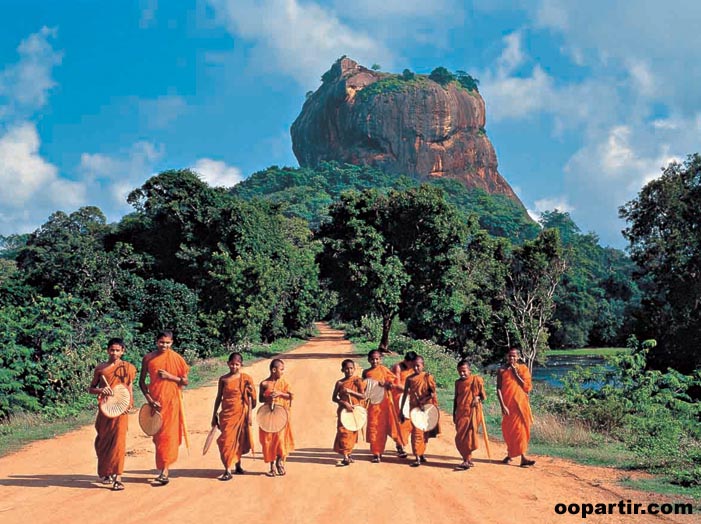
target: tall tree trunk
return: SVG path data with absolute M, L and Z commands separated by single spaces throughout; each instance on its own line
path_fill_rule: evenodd
M 388 353 L 389 351 L 388 344 L 389 346 L 389 334 L 394 316 L 393 314 L 388 316 L 384 315 L 382 319 L 382 334 L 378 349 L 381 353 Z

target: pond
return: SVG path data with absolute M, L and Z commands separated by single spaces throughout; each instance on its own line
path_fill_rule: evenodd
M 573 370 L 577 365 L 585 368 L 605 364 L 605 357 L 597 356 L 569 355 L 565 356 L 549 355 L 545 366 L 535 366 L 533 369 L 533 381 L 547 384 L 552 387 L 562 387 L 562 379 L 566 373 Z

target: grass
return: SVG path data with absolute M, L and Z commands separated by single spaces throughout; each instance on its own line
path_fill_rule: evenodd
M 604 356 L 602 357 L 610 356 L 614 356 L 630 352 L 629 348 L 613 347 L 608 348 L 591 348 L 561 349 L 551 349 L 546 352 L 546 356 Z
M 656 477 L 645 479 L 633 479 L 629 478 L 625 479 L 620 484 L 638 490 L 675 496 L 682 496 L 690 498 L 694 501 L 695 508 L 695 512 L 701 512 L 701 487 L 683 487 L 669 484 L 664 478 Z
M 44 415 L 35 413 L 21 413 L 0 424 L 0 457 L 17 451 L 32 442 L 39 440 L 51 439 L 81 427 L 92 424 L 95 419 L 95 411 L 94 407 L 79 412 L 75 415 L 58 418 L 50 418 Z M 227 372 L 226 362 L 228 355 L 197 361 L 192 365 L 188 378 L 189 382 L 188 389 L 194 389 L 210 382 Z M 306 340 L 297 338 L 278 339 L 271 344 L 255 344 L 245 348 L 242 352 L 245 365 L 289 351 L 306 342 Z M 144 398 L 136 383 L 134 389 L 134 406 L 139 406 L 144 403 Z

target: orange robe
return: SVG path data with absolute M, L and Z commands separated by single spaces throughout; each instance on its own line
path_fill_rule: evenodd
M 464 461 L 467 459 L 475 449 L 478 449 L 478 429 L 481 423 L 481 410 L 473 408 L 472 404 L 474 399 L 478 397 L 482 399 L 486 398 L 483 378 L 476 376 L 470 376 L 465 379 L 460 379 L 455 382 L 455 423 L 456 429 L 455 444 Z
M 351 431 L 345 428 L 341 422 L 341 413 L 345 408 L 339 404 L 337 411 L 337 431 L 333 447 L 334 451 L 345 456 L 350 455 L 357 441 L 358 435 L 358 431 Z M 342 381 L 341 387 L 360 393 L 364 393 L 364 386 L 362 380 L 356 375 Z M 359 403 L 359 399 L 347 394 L 349 404 L 355 405 Z M 341 393 L 342 396 L 346 394 Z
M 398 445 L 404 446 L 409 442 L 412 429 L 412 425 L 410 420 L 408 417 L 404 422 L 399 424 L 398 431 L 392 428 L 391 436 Z M 414 373 L 413 368 L 401 369 L 399 376 L 396 376 L 395 384 L 404 388 L 406 379 Z M 394 389 L 393 392 L 393 398 L 396 410 L 397 416 L 400 416 L 401 406 L 402 391 Z
M 239 377 L 229 379 L 223 382 L 221 409 L 218 416 L 219 426 L 221 433 L 217 440 L 221 459 L 224 466 L 227 470 L 234 464 L 241 460 L 241 456 L 252 450 L 252 442 L 248 422 L 249 417 L 248 402 L 249 395 L 254 402 L 256 398 L 255 387 L 251 377 L 241 372 Z
M 421 407 L 417 400 L 428 396 L 429 392 L 435 393 L 437 389 L 434 377 L 427 372 L 420 372 L 422 373 L 413 375 L 406 380 L 410 383 L 408 392 L 410 405 L 411 408 Z M 412 452 L 419 457 L 425 454 L 426 445 L 428 440 L 437 436 L 440 433 L 439 424 L 433 430 L 425 432 L 413 426 L 412 423 L 411 438 Z M 437 403 L 432 399 L 427 402 L 437 406 Z
M 182 377 L 188 375 L 189 367 L 183 357 L 173 350 L 169 349 L 163 352 L 153 352 L 144 357 L 143 364 L 146 368 L 149 376 L 149 391 L 151 395 L 161 406 L 162 427 L 153 437 L 156 450 L 156 467 L 161 470 L 173 464 L 178 459 L 178 450 L 181 443 L 185 429 L 182 417 L 182 398 L 180 385 L 173 381 L 159 378 L 158 370 L 162 369 L 176 376 Z
M 517 372 L 525 382 L 522 386 L 511 369 L 502 367 L 498 371 L 500 379 L 502 399 L 510 414 L 502 417 L 502 431 L 507 447 L 509 457 L 515 457 L 526 453 L 530 436 L 530 427 L 533 420 L 528 395 L 532 388 L 531 375 L 526 364 L 517 364 Z
M 277 406 L 283 406 L 288 412 L 288 420 L 286 426 L 277 433 L 268 433 L 259 428 L 259 438 L 261 445 L 263 456 L 265 462 L 273 462 L 278 458 L 285 459 L 294 449 L 294 441 L 291 428 L 291 400 L 281 398 L 271 399 L 270 395 L 275 391 L 286 393 L 290 393 L 290 389 L 289 385 L 283 377 L 269 384 L 267 389 L 263 393 L 263 397 L 260 401 L 270 404 L 274 403 Z
M 374 455 L 380 455 L 384 452 L 388 435 L 397 435 L 399 427 L 398 415 L 393 402 L 391 394 L 387 391 L 381 403 L 377 404 L 370 403 L 368 407 L 368 417 L 366 431 L 366 439 L 370 446 L 371 453 Z M 375 368 L 365 370 L 363 374 L 364 378 L 369 378 L 379 382 L 389 383 L 393 383 L 397 380 L 395 376 L 386 366 L 380 365 Z
M 106 417 L 102 412 L 98 410 L 95 426 L 97 433 L 94 444 L 98 461 L 98 476 L 103 477 L 113 475 L 119 475 L 123 473 L 126 448 L 126 437 L 128 425 L 128 412 L 114 418 Z M 128 362 L 122 361 L 118 365 L 105 367 L 100 373 L 111 387 L 121 384 L 128 387 L 133 385 L 136 374 L 136 368 Z M 102 387 L 100 380 L 97 387 Z

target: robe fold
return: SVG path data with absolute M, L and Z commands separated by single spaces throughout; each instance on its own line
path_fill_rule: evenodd
M 427 372 L 422 372 L 408 377 L 409 386 L 408 395 L 411 409 L 422 406 L 419 403 L 419 399 L 428 397 L 430 392 L 436 393 L 437 389 L 434 377 Z M 440 423 L 432 431 L 424 431 L 417 428 L 411 424 L 411 438 L 412 452 L 419 457 L 425 454 L 426 446 L 428 440 L 437 436 L 440 434 Z M 435 400 L 432 399 L 427 402 L 438 406 Z
M 474 399 L 478 397 L 482 399 L 486 398 L 483 378 L 476 376 L 470 376 L 465 379 L 460 379 L 455 382 L 455 425 L 456 429 L 455 444 L 463 460 L 467 460 L 471 453 L 478 448 L 478 429 L 481 423 L 481 410 L 472 406 Z
M 509 415 L 502 417 L 502 434 L 506 443 L 509 457 L 516 457 L 526 453 L 530 437 L 530 427 L 533 420 L 528 395 L 532 388 L 531 375 L 526 365 L 517 363 L 517 371 L 524 381 L 523 386 L 509 367 L 503 367 L 498 370 L 501 386 L 500 390 L 504 404 L 509 409 Z
M 277 406 L 282 406 L 288 410 L 288 420 L 286 426 L 277 433 L 268 433 L 259 428 L 259 438 L 262 450 L 263 456 L 265 462 L 273 462 L 278 458 L 286 459 L 290 452 L 294 450 L 294 441 L 291 426 L 291 400 L 285 399 L 279 397 L 273 400 L 271 397 L 272 392 L 275 391 L 286 393 L 290 393 L 290 386 L 283 377 L 275 381 L 270 381 L 267 388 L 263 393 L 263 397 L 260 401 L 269 404 L 274 404 Z
M 401 390 L 394 389 L 392 394 L 397 415 L 399 417 L 401 410 L 401 404 L 402 392 L 407 378 L 414 373 L 413 367 L 401 370 L 398 376 L 396 376 L 395 384 L 401 387 L 403 389 Z M 403 422 L 399 423 L 398 429 L 392 429 L 391 435 L 396 444 L 402 446 L 406 446 L 409 442 L 412 429 L 412 425 L 410 419 L 408 418 Z
M 368 407 L 368 417 L 366 431 L 366 439 L 370 446 L 371 453 L 374 455 L 382 455 L 385 450 L 387 437 L 391 435 L 395 436 L 399 434 L 399 424 L 398 416 L 391 393 L 387 390 L 381 403 L 377 404 L 370 403 Z M 394 383 L 396 379 L 395 375 L 386 367 L 382 365 L 378 365 L 375 369 L 366 369 L 363 374 L 364 378 L 369 378 L 378 382 L 389 383 Z
M 337 431 L 333 447 L 334 451 L 345 456 L 351 454 L 357 441 L 358 435 L 358 431 L 351 431 L 345 428 L 341 422 L 341 414 L 345 408 L 339 404 L 337 411 Z M 362 380 L 356 375 L 342 381 L 341 387 L 363 394 L 364 390 L 364 386 Z M 360 400 L 352 396 L 341 393 L 341 397 L 347 396 L 346 400 L 354 406 L 358 404 Z
M 223 382 L 221 405 L 221 410 L 218 415 L 219 428 L 221 433 L 217 440 L 221 459 L 224 466 L 227 470 L 240 461 L 242 456 L 252 450 L 251 435 L 248 424 L 248 398 L 256 400 L 255 386 L 251 377 L 241 372 L 238 377 L 231 378 Z
M 128 412 L 114 418 L 107 417 L 98 409 L 95 425 L 97 433 L 94 444 L 98 460 L 97 464 L 98 476 L 103 477 L 114 475 L 119 475 L 123 473 L 126 448 L 126 437 L 128 426 Z M 121 360 L 118 364 L 104 367 L 99 373 L 111 387 L 121 384 L 131 389 L 136 375 L 136 368 L 130 363 Z M 97 386 L 102 387 L 100 379 Z
M 185 429 L 182 417 L 182 405 L 181 386 L 176 382 L 160 378 L 157 371 L 162 369 L 178 377 L 186 376 L 189 371 L 189 367 L 182 356 L 173 350 L 169 349 L 163 352 L 153 352 L 146 356 L 143 363 L 146 367 L 149 378 L 149 391 L 151 395 L 161 406 L 162 428 L 152 437 L 156 450 L 156 467 L 161 470 L 173 464 L 178 459 L 178 450 L 183 438 Z

